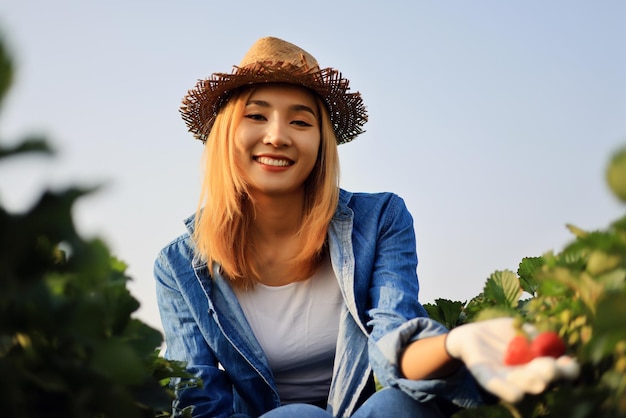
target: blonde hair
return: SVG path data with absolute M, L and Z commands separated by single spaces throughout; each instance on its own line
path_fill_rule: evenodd
M 223 274 L 237 286 L 247 288 L 260 279 L 255 262 L 255 245 L 250 233 L 254 216 L 254 203 L 249 196 L 247 185 L 238 173 L 234 159 L 234 134 L 239 121 L 243 118 L 245 106 L 254 89 L 250 88 L 234 94 L 222 108 L 216 118 L 205 146 L 203 158 L 204 170 L 200 200 L 196 216 L 193 237 L 197 253 L 210 265 L 217 263 L 221 266 Z M 339 161 L 336 139 L 327 108 L 318 96 L 314 95 L 320 115 L 320 147 L 314 168 L 305 182 L 305 198 L 302 223 L 296 238 L 299 243 L 298 255 L 290 261 L 289 270 L 298 272 L 299 277 L 310 277 L 318 267 L 325 245 L 328 225 L 336 209 L 339 192 Z

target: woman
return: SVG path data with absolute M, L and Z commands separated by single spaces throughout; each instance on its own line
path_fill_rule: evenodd
M 155 262 L 157 293 L 167 346 L 166 357 L 186 362 L 189 371 L 204 382 L 200 388 L 188 380 L 177 381 L 174 414 L 193 406 L 193 416 L 212 417 L 246 416 L 253 417 L 358 417 L 375 416 L 440 417 L 458 408 L 480 405 L 482 388 L 475 384 L 475 378 L 491 393 L 516 401 L 526 392 L 539 392 L 555 375 L 533 380 L 533 387 L 508 382 L 493 354 L 501 358 L 505 344 L 515 331 L 508 319 L 460 327 L 450 332 L 429 318 L 418 300 L 417 257 L 412 219 L 401 198 L 391 193 L 358 194 L 339 189 L 339 167 L 337 147 L 362 133 L 367 116 L 360 94 L 349 91 L 349 82 L 332 68 L 320 69 L 315 58 L 301 48 L 277 38 L 258 39 L 232 74 L 216 73 L 199 83 L 184 98 L 181 113 L 191 132 L 205 143 L 205 172 L 199 211 L 185 222 L 189 231 L 164 248 Z M 384 389 L 376 391 L 374 377 Z

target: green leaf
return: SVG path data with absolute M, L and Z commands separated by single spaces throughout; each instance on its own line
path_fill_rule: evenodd
M 550 279 L 545 279 L 540 281 L 537 288 L 537 292 L 538 296 L 543 297 L 564 297 L 571 293 L 569 287 L 563 283 L 559 281 L 554 280 Z
M 626 245 L 626 237 L 622 234 L 619 233 L 622 232 L 626 232 L 626 216 L 614 221 L 611 225 L 611 229 L 613 229 L 622 239 L 622 243 L 623 241 Z
M 137 319 L 131 319 L 128 323 L 128 325 L 122 334 L 126 342 L 130 345 L 144 358 L 153 358 L 151 356 L 158 347 L 162 344 L 163 338 L 161 332 L 153 328 Z
M 523 292 L 517 275 L 511 271 L 507 270 L 494 272 L 486 282 L 483 293 L 485 298 L 491 301 L 496 305 L 501 305 L 505 307 L 515 308 Z
M 6 46 L 0 37 L 0 104 L 6 95 L 12 83 L 13 79 L 13 65 L 11 60 Z
M 501 306 L 496 307 L 490 307 L 482 309 L 473 317 L 473 322 L 477 322 L 492 319 L 506 317 L 515 317 L 519 313 L 514 309 L 509 307 Z
M 602 275 L 600 274 L 606 273 L 614 269 L 619 265 L 622 260 L 623 256 L 621 257 L 615 254 L 607 254 L 606 252 L 597 250 L 592 250 L 587 260 L 586 267 L 587 272 L 593 276 Z
M 588 233 L 582 229 L 574 225 L 570 224 L 566 224 L 567 229 L 574 235 L 578 238 L 582 238 L 586 236 Z
M 601 283 L 603 286 L 605 291 L 612 291 L 622 289 L 626 280 L 626 269 L 622 268 L 618 268 L 598 276 L 595 278 L 597 282 Z
M 26 139 L 20 143 L 12 147 L 8 147 L 0 146 L 0 159 L 26 153 L 34 153 L 52 154 L 53 151 L 48 144 L 45 139 L 38 137 L 32 137 Z
M 540 270 L 545 263 L 543 257 L 526 257 L 522 259 L 519 265 L 517 273 L 519 277 L 521 286 L 523 290 L 532 295 L 535 295 L 537 288 L 537 280 L 535 277 L 535 273 Z
M 596 316 L 594 323 L 594 332 L 591 340 L 586 347 L 586 353 L 592 361 L 597 362 L 614 351 L 616 345 L 622 340 L 622 344 L 626 344 L 626 290 L 619 292 L 614 292 L 607 294 L 599 300 L 597 307 Z
M 562 255 L 568 255 L 571 253 L 587 256 L 589 252 L 594 250 L 606 252 L 608 254 L 623 255 L 626 251 L 626 243 L 623 235 L 612 229 L 601 231 L 593 231 L 569 244 L 564 250 Z
M 117 339 L 112 339 L 104 342 L 95 348 L 91 362 L 92 367 L 101 374 L 109 378 L 114 381 L 124 384 L 135 385 L 142 383 L 145 378 L 145 372 L 143 360 L 137 354 L 129 345 L 122 341 Z
M 451 329 L 458 325 L 462 322 L 462 317 L 463 309 L 465 302 L 446 300 L 448 299 L 436 299 L 434 304 L 424 305 L 430 317 L 444 325 L 449 329 Z
M 423 305 L 428 315 L 428 317 L 442 324 L 444 323 L 444 319 L 442 314 L 439 309 L 439 308 L 436 304 L 432 304 L 428 303 Z
M 610 189 L 616 197 L 624 203 L 626 203 L 626 147 L 623 147 L 614 153 L 610 159 L 606 172 L 606 180 Z

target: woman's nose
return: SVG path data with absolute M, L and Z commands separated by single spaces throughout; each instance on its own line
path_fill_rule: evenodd
M 268 128 L 266 134 L 262 143 L 271 145 L 275 147 L 282 147 L 290 145 L 291 141 L 289 137 L 287 126 L 283 123 L 279 121 L 275 120 L 268 124 Z

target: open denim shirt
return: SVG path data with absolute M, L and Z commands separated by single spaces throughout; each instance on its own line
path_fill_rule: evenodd
M 399 368 L 399 357 L 405 347 L 414 340 L 448 332 L 444 326 L 428 318 L 425 310 L 418 300 L 417 256 L 413 220 L 402 199 L 391 193 L 366 194 L 341 191 L 338 207 L 328 229 L 328 243 L 333 268 L 345 302 L 341 315 L 332 382 L 328 400 L 328 410 L 336 417 L 349 417 L 363 400 L 373 392 L 372 372 L 381 385 L 399 388 L 419 401 L 443 399 L 462 407 L 472 407 L 481 403 L 480 391 L 465 367 L 448 378 L 416 381 L 403 378 Z M 227 280 L 222 275 L 218 264 L 211 267 L 195 255 L 190 234 L 186 233 L 166 246 L 159 255 L 155 264 L 157 295 L 165 337 L 167 358 L 186 362 L 189 371 L 204 381 L 200 389 L 176 380 L 177 396 L 173 406 L 174 415 L 187 406 L 194 405 L 193 416 L 204 417 L 257 416 L 281 404 L 265 354 L 257 341 Z M 193 226 L 192 217 L 185 221 L 191 233 Z

